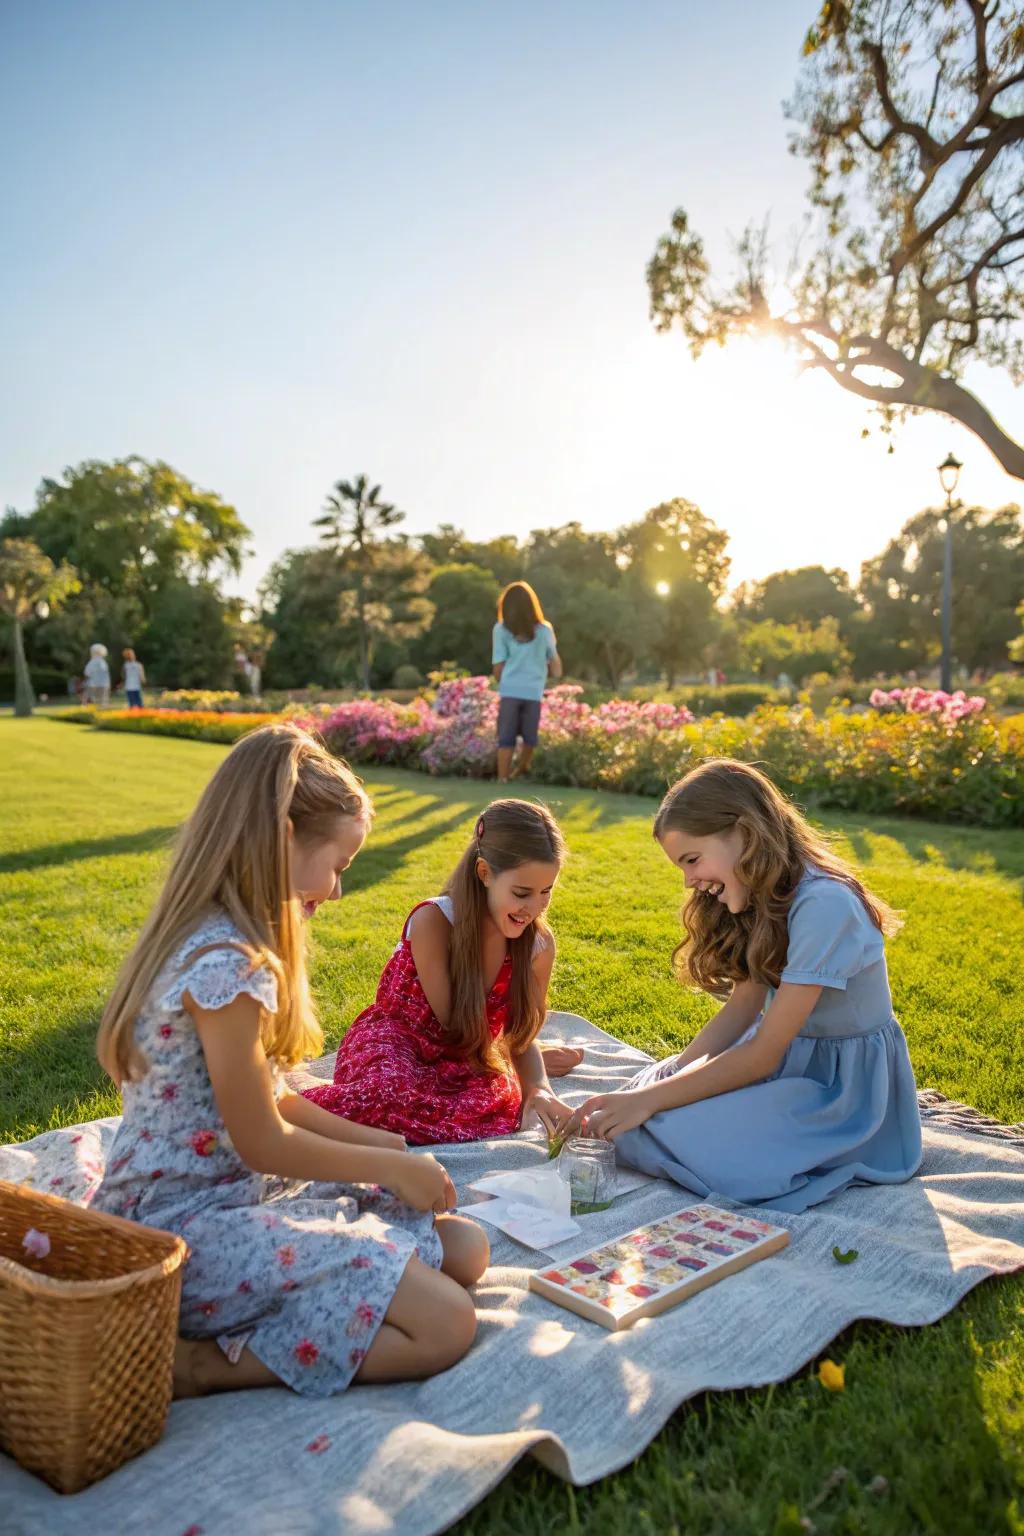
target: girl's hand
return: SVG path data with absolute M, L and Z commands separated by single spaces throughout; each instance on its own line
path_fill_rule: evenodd
M 458 1204 L 455 1188 L 446 1170 L 431 1154 L 406 1154 L 396 1164 L 396 1173 L 388 1175 L 385 1184 L 397 1197 L 416 1210 L 433 1212 L 438 1215 L 454 1208 Z
M 545 1069 L 549 1077 L 561 1077 L 566 1075 L 582 1062 L 585 1053 L 580 1048 L 563 1045 L 541 1045 L 541 1052 Z
M 635 1128 L 644 1123 L 655 1110 L 644 1089 L 631 1089 L 594 1096 L 582 1105 L 579 1111 L 584 1135 L 612 1141 L 625 1132 Z
M 557 1098 L 546 1084 L 524 1095 L 522 1115 L 523 1123 L 530 1112 L 536 1114 L 549 1138 L 560 1136 L 574 1118 L 576 1112 Z

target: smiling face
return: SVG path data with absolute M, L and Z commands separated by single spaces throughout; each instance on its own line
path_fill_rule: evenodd
M 735 867 L 744 850 L 744 838 L 736 827 L 722 834 L 699 836 L 677 829 L 667 829 L 659 840 L 666 857 L 683 871 L 686 886 L 726 906 L 731 913 L 740 913 L 748 904 L 749 892 L 737 877 Z
M 477 862 L 477 875 L 486 889 L 488 918 L 508 940 L 516 938 L 547 909 L 559 872 L 559 864 L 531 861 L 499 874 L 481 857 Z
M 363 817 L 339 815 L 329 836 L 308 840 L 295 836 L 289 822 L 291 845 L 291 894 L 301 905 L 304 918 L 311 918 L 321 903 L 340 899 L 342 892 L 341 876 L 361 849 L 368 830 L 368 823 Z

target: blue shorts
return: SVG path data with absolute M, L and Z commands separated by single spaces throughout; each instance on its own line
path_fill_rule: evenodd
M 143 709 L 143 696 L 141 691 L 131 690 L 126 690 L 126 699 L 129 708 Z
M 514 749 L 520 736 L 524 745 L 531 748 L 537 745 L 542 701 L 509 697 L 501 697 L 498 718 L 498 747 L 504 749 Z

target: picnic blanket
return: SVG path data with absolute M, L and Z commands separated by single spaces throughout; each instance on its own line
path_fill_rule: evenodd
M 858 1317 L 921 1326 L 942 1317 L 980 1280 L 1024 1267 L 1024 1126 L 1004 1126 L 928 1090 L 921 1095 L 925 1156 L 920 1174 L 903 1186 L 855 1188 L 804 1214 L 762 1213 L 792 1233 L 785 1251 L 617 1335 L 526 1290 L 529 1269 L 549 1266 L 550 1259 L 491 1229 L 493 1264 L 477 1289 L 479 1332 L 470 1354 L 450 1371 L 423 1383 L 354 1388 L 336 1399 L 306 1400 L 282 1389 L 235 1393 L 173 1404 L 164 1438 L 157 1446 L 88 1490 L 63 1498 L 8 1459 L 0 1456 L 0 1528 L 5 1536 L 71 1536 L 85 1530 L 145 1529 L 147 1536 L 180 1536 L 194 1526 L 206 1536 L 313 1536 L 423 1536 L 440 1531 L 481 1500 L 519 1458 L 530 1451 L 557 1475 L 583 1485 L 619 1469 L 641 1453 L 680 1404 L 699 1392 L 760 1386 L 792 1376 Z M 0 1149 L 0 1178 L 30 1180 L 76 1199 L 99 1177 L 117 1122 L 110 1118 Z M 560 1088 L 569 1103 L 624 1083 L 648 1058 L 575 1015 L 553 1014 L 544 1037 L 585 1046 L 585 1062 Z M 547 1155 L 540 1132 L 437 1150 L 465 1200 L 469 1183 L 487 1172 L 538 1165 Z M 657 1180 L 584 1221 L 586 1242 L 598 1242 L 689 1203 L 685 1191 Z M 832 1246 L 859 1251 L 858 1261 L 840 1267 L 832 1257 Z M 580 1237 L 549 1251 L 554 1257 L 585 1245 Z M 329 1077 L 330 1057 L 313 1069 Z

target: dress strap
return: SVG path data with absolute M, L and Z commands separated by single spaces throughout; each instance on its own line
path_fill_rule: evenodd
M 428 905 L 436 905 L 448 920 L 450 924 L 454 925 L 454 905 L 450 896 L 446 895 L 440 895 L 423 901 L 417 904 L 409 914 L 404 925 L 402 935 L 403 939 L 408 939 L 409 924 L 416 912 Z

